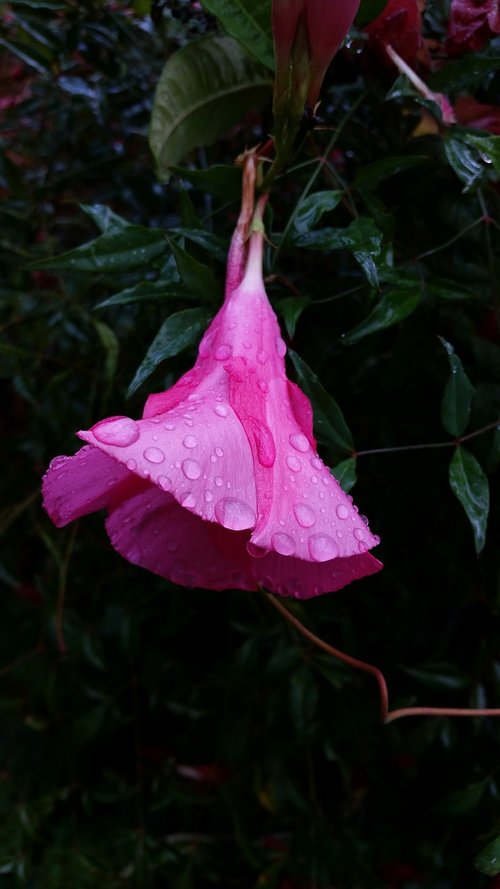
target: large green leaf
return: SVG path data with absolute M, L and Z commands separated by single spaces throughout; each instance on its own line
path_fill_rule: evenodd
M 195 344 L 208 322 L 211 315 L 203 308 L 193 308 L 180 311 L 170 316 L 163 324 L 148 350 L 144 359 L 137 371 L 128 389 L 127 398 L 131 396 L 163 360 L 173 357 L 189 346 Z
M 474 864 L 477 870 L 488 876 L 494 876 L 500 873 L 500 836 L 496 838 L 477 855 Z
M 202 0 L 202 5 L 219 20 L 223 27 L 232 37 L 236 38 L 255 59 L 270 69 L 274 71 L 274 56 L 271 26 L 271 0 Z
M 476 552 L 480 553 L 484 547 L 489 509 L 489 485 L 488 480 L 477 460 L 470 452 L 461 446 L 456 449 L 449 468 L 449 481 L 452 490 L 462 505 L 471 524 L 473 530 Z
M 298 232 L 303 233 L 307 232 L 315 226 L 323 214 L 336 208 L 342 198 L 342 192 L 337 190 L 330 190 L 328 191 L 320 191 L 309 195 L 303 200 L 299 202 L 294 218 L 294 227 Z
M 394 325 L 410 315 L 416 308 L 420 299 L 421 285 L 416 281 L 414 285 L 408 284 L 402 287 L 394 287 L 388 290 L 383 294 L 370 313 L 363 321 L 350 331 L 343 335 L 342 339 L 345 344 L 352 344 L 369 335 Z
M 345 229 L 327 228 L 295 235 L 292 239 L 296 245 L 325 252 L 330 252 L 337 249 L 346 249 L 352 253 L 362 268 L 370 284 L 374 287 L 378 287 L 378 275 L 374 258 L 380 255 L 382 247 L 382 233 L 370 217 L 358 217 Z
M 342 410 L 333 398 L 326 391 L 318 378 L 298 354 L 289 349 L 288 354 L 295 368 L 299 385 L 312 402 L 314 411 L 314 427 L 316 436 L 320 441 L 343 451 L 352 452 L 354 448 L 353 438 L 345 420 Z
M 85 205 L 87 204 L 80 204 L 80 208 L 92 219 L 102 234 L 114 234 L 123 231 L 133 225 L 133 224 L 114 212 L 107 205 L 99 204 Z
M 271 79 L 267 69 L 252 60 L 232 37 L 213 35 L 192 43 L 172 56 L 166 63 L 156 90 L 151 123 L 150 144 L 157 163 L 160 179 L 168 179 L 170 166 L 177 164 L 192 148 L 213 143 L 221 134 L 239 121 L 248 110 L 262 107 L 270 97 Z
M 459 60 L 448 63 L 428 77 L 428 83 L 431 89 L 443 92 L 459 92 L 463 90 L 470 92 L 471 86 L 489 78 L 500 66 L 500 59 L 497 55 L 490 57 L 481 57 L 474 53 L 469 53 Z
M 167 251 L 168 246 L 165 232 L 160 229 L 148 229 L 140 226 L 130 225 L 121 231 L 105 234 L 94 240 L 63 254 L 31 263 L 27 268 L 65 270 L 105 273 L 124 272 L 147 266 L 156 258 Z
M 450 376 L 444 389 L 441 407 L 441 417 L 443 425 L 448 432 L 457 437 L 463 433 L 467 425 L 470 415 L 471 404 L 474 390 L 463 368 L 461 361 L 455 353 L 452 345 L 441 337 L 441 342 L 447 353 L 450 366 Z
M 198 294 L 191 294 L 190 291 L 179 282 L 173 282 L 160 279 L 156 281 L 146 281 L 120 291 L 98 303 L 95 307 L 97 309 L 118 305 L 124 305 L 168 299 L 179 299 L 186 300 L 193 299 L 198 302 L 200 298 Z

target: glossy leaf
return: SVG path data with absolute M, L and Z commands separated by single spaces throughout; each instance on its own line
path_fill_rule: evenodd
M 341 409 L 332 396 L 328 394 L 315 374 L 297 353 L 289 349 L 288 354 L 295 368 L 298 383 L 313 404 L 315 433 L 319 441 L 345 451 L 354 451 L 354 444 L 352 435 L 348 427 Z
M 409 284 L 399 288 L 395 287 L 388 290 L 381 296 L 365 320 L 341 337 L 344 344 L 353 344 L 367 336 L 392 326 L 402 321 L 415 311 L 420 301 L 420 285 L 417 281 L 413 286 Z
M 211 296 L 217 296 L 219 292 L 219 287 L 216 279 L 213 273 L 209 267 L 197 261 L 191 256 L 181 247 L 172 240 L 170 244 L 176 263 L 179 275 L 185 287 L 194 294 L 198 295 L 204 299 Z
M 474 865 L 480 872 L 488 876 L 494 876 L 500 873 L 500 836 L 499 836 L 486 846 L 475 858 Z
M 342 192 L 334 190 L 316 192 L 309 195 L 299 203 L 294 219 L 294 227 L 299 233 L 303 233 L 307 232 L 315 226 L 324 213 L 328 212 L 336 208 L 342 199 Z
M 225 31 L 240 42 L 255 59 L 270 69 L 274 71 L 274 54 L 271 30 L 271 5 L 270 0 L 202 0 L 202 5 L 219 20 Z
M 343 490 L 347 493 L 349 493 L 355 485 L 357 480 L 356 465 L 356 457 L 350 457 L 337 464 L 330 470 L 339 483 Z
M 469 133 L 464 136 L 464 140 L 468 146 L 478 151 L 484 163 L 491 164 L 496 173 L 500 173 L 500 136 L 496 135 L 488 136 L 474 135 Z
M 188 347 L 195 344 L 208 323 L 210 316 L 205 309 L 197 308 L 181 310 L 167 318 L 148 350 L 144 359 L 137 371 L 127 391 L 127 399 L 131 396 L 153 372 L 162 361 L 175 356 Z
M 326 228 L 294 236 L 293 241 L 298 246 L 325 252 L 341 249 L 351 251 L 362 268 L 370 284 L 374 287 L 378 287 L 378 277 L 375 259 L 380 255 L 382 247 L 382 233 L 376 226 L 372 219 L 367 217 L 359 217 L 344 229 Z
M 468 378 L 458 357 L 454 352 L 453 346 L 441 337 L 441 342 L 447 353 L 450 366 L 450 376 L 444 389 L 441 407 L 441 417 L 444 428 L 452 435 L 458 437 L 463 433 L 469 421 L 472 398 L 475 391 Z
M 405 172 L 423 164 L 428 160 L 424 155 L 404 155 L 402 156 L 384 158 L 361 167 L 354 180 L 352 188 L 376 189 L 381 182 L 401 172 Z
M 152 261 L 167 251 L 168 247 L 165 232 L 159 229 L 149 229 L 130 224 L 125 230 L 103 235 L 88 243 L 62 254 L 32 263 L 29 268 L 79 271 L 84 272 L 110 273 L 130 271 L 149 266 Z
M 482 162 L 479 153 L 468 145 L 462 140 L 456 137 L 450 136 L 443 143 L 447 159 L 457 176 L 464 184 L 464 191 L 466 192 L 478 185 L 485 171 L 485 166 Z
M 300 316 L 304 310 L 311 303 L 308 297 L 297 297 L 293 296 L 282 299 L 277 305 L 276 308 L 278 312 L 284 320 L 288 335 L 292 340 L 295 335 L 296 325 Z
M 93 322 L 99 337 L 102 346 L 105 352 L 105 378 L 109 385 L 113 381 L 117 368 L 119 353 L 119 341 L 114 331 L 108 325 L 103 322 L 95 319 Z
M 475 53 L 470 53 L 456 61 L 450 62 L 431 74 L 428 79 L 428 83 L 431 89 L 442 92 L 453 92 L 470 91 L 472 85 L 479 83 L 489 78 L 494 71 L 500 69 L 500 59 L 496 54 L 489 57 L 482 57 Z
M 80 204 L 80 208 L 89 216 L 100 230 L 102 234 L 115 234 L 123 231 L 133 225 L 128 221 L 111 210 L 109 206 L 101 204 Z
M 156 90 L 151 123 L 150 144 L 157 163 L 159 176 L 166 181 L 169 177 L 169 169 L 195 147 L 211 144 L 222 133 L 241 120 L 246 111 L 262 107 L 270 98 L 271 80 L 267 70 L 249 58 L 233 38 L 226 36 L 210 36 L 190 44 L 170 57 L 165 66 Z
M 133 287 L 127 288 L 103 300 L 96 305 L 96 309 L 119 305 L 123 305 L 168 299 L 192 299 L 199 300 L 199 294 L 193 295 L 179 282 L 175 282 L 160 280 L 141 282 Z
M 461 446 L 456 449 L 449 468 L 449 481 L 451 489 L 463 507 L 473 529 L 475 548 L 478 555 L 482 550 L 485 544 L 489 507 L 489 485 L 488 480 L 477 460 L 470 452 Z

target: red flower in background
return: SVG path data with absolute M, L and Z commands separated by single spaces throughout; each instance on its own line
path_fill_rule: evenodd
M 428 62 L 428 56 L 422 36 L 422 23 L 420 9 L 417 0 L 389 0 L 378 17 L 368 24 L 364 29 L 369 37 L 368 45 L 378 52 L 388 64 L 393 64 L 385 49 L 387 45 L 391 46 L 406 63 L 414 68 L 418 66 L 419 62 Z
M 446 48 L 450 55 L 459 55 L 466 52 L 472 52 L 482 49 L 487 43 L 493 34 L 500 34 L 500 12 L 498 0 L 451 0 Z

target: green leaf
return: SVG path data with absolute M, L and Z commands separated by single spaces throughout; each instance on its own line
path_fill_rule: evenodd
M 426 162 L 428 158 L 422 155 L 414 156 L 400 156 L 384 158 L 364 166 L 357 173 L 353 183 L 352 188 L 376 189 L 381 182 L 401 172 L 407 171 Z
M 191 256 L 181 247 L 172 240 L 170 244 L 181 280 L 188 291 L 198 295 L 204 299 L 219 295 L 219 286 L 213 273 L 209 267 L 197 261 Z
M 312 402 L 314 411 L 314 427 L 316 436 L 321 442 L 345 451 L 351 452 L 355 449 L 352 435 L 348 427 L 341 409 L 334 399 L 325 390 L 318 378 L 300 356 L 292 350 L 288 350 L 288 354 L 295 368 L 299 385 Z
M 276 306 L 277 310 L 283 319 L 290 339 L 294 337 L 297 322 L 304 309 L 311 303 L 308 297 L 292 297 L 283 298 Z
M 363 28 L 377 17 L 383 10 L 387 3 L 387 0 L 361 0 L 361 1 L 355 22 L 357 28 Z
M 479 781 L 471 783 L 465 787 L 452 792 L 436 806 L 436 812 L 445 815 L 467 815 L 476 811 L 484 793 L 486 788 L 486 781 Z
M 168 231 L 168 236 L 178 236 L 195 243 L 213 256 L 219 261 L 225 265 L 227 256 L 227 243 L 222 239 L 211 233 L 199 228 L 192 228 L 176 227 Z
M 475 53 L 470 53 L 458 61 L 448 63 L 428 77 L 428 84 L 432 90 L 446 93 L 451 92 L 460 92 L 464 90 L 470 93 L 471 86 L 484 80 L 500 68 L 500 60 L 499 56 L 482 57 Z
M 448 690 L 458 690 L 470 687 L 470 679 L 468 675 L 450 663 L 431 662 L 417 668 L 403 666 L 402 669 L 409 675 L 428 687 L 437 689 Z
M 106 382 L 110 384 L 113 380 L 115 375 L 118 361 L 119 351 L 119 341 L 114 332 L 108 325 L 103 322 L 95 319 L 93 322 L 105 352 L 105 376 Z
M 470 191 L 474 186 L 478 185 L 484 173 L 486 168 L 480 157 L 479 153 L 462 140 L 453 136 L 451 136 L 444 140 L 444 149 L 449 163 L 458 177 L 464 184 L 464 192 Z
M 99 229 L 102 234 L 113 234 L 121 232 L 132 226 L 132 223 L 115 213 L 107 205 L 95 204 L 92 205 L 80 204 L 80 208 L 90 217 Z
M 370 284 L 374 287 L 378 287 L 378 276 L 374 258 L 380 255 L 383 235 L 370 217 L 359 217 L 346 228 L 342 229 L 326 228 L 311 232 L 294 235 L 293 242 L 298 246 L 328 252 L 338 249 L 345 249 L 351 251 L 362 268 Z
M 241 120 L 247 110 L 261 108 L 270 98 L 271 80 L 268 71 L 248 57 L 232 37 L 212 35 L 192 43 L 172 56 L 166 63 L 156 90 L 151 122 L 150 145 L 157 164 L 160 178 L 168 180 L 169 169 L 195 147 L 211 144 L 225 131 Z
M 130 271 L 150 265 L 151 261 L 166 252 L 168 248 L 165 231 L 157 229 L 147 229 L 133 224 L 122 231 L 105 235 L 65 253 L 29 264 L 27 268 L 65 270 L 105 273 Z
M 500 873 L 500 836 L 495 839 L 478 854 L 474 862 L 475 869 L 488 876 L 494 876 Z
M 299 233 L 303 233 L 307 232 L 314 227 L 324 213 L 335 209 L 340 202 L 343 194 L 341 191 L 331 190 L 317 192 L 307 196 L 304 200 L 300 201 L 294 218 L 294 227 Z
M 458 357 L 454 352 L 453 346 L 448 342 L 440 337 L 441 342 L 447 353 L 451 372 L 443 393 L 441 408 L 441 417 L 444 428 L 451 434 L 456 437 L 460 436 L 464 431 L 469 420 L 472 398 L 475 391 L 468 378 Z
M 97 309 L 118 305 L 123 305 L 167 299 L 187 299 L 191 298 L 199 301 L 199 294 L 191 294 L 181 283 L 159 280 L 158 281 L 142 282 L 130 288 L 127 288 L 113 295 L 98 303 L 95 307 Z
M 449 481 L 451 489 L 461 503 L 472 526 L 476 552 L 480 553 L 484 547 L 489 509 L 489 484 L 487 478 L 475 457 L 463 447 L 459 446 L 456 449 L 449 468 Z
M 349 493 L 355 485 L 357 480 L 356 467 L 356 457 L 351 457 L 340 462 L 330 470 L 346 494 Z
M 469 133 L 464 135 L 463 139 L 471 148 L 476 149 L 479 153 L 483 162 L 487 164 L 491 164 L 496 173 L 500 173 L 500 135 L 486 136 L 474 135 Z
M 271 70 L 274 70 L 274 54 L 271 27 L 271 5 L 270 0 L 202 0 L 202 5 L 213 15 L 217 18 L 227 32 L 242 44 L 253 57 Z
M 467 289 L 461 282 L 440 278 L 433 278 L 430 280 L 425 280 L 424 285 L 425 291 L 430 295 L 440 299 L 461 301 L 473 299 L 475 295 L 473 291 Z
M 413 284 L 407 282 L 404 286 L 391 288 L 382 295 L 366 319 L 347 333 L 342 335 L 343 344 L 353 344 L 367 336 L 392 326 L 398 323 L 407 317 L 417 308 L 420 298 L 421 285 L 418 281 Z
M 166 320 L 149 348 L 143 361 L 137 371 L 127 391 L 127 398 L 131 397 L 138 388 L 153 372 L 161 362 L 178 354 L 186 348 L 197 342 L 201 333 L 208 323 L 210 316 L 206 310 L 201 308 L 193 308 L 180 311 L 172 315 Z
M 192 170 L 171 164 L 171 171 L 197 188 L 221 200 L 226 201 L 236 200 L 241 191 L 242 171 L 241 167 L 225 165 L 216 165 L 204 170 Z

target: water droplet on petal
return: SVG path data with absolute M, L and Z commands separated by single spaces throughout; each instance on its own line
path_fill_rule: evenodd
M 299 458 L 294 455 L 289 455 L 286 459 L 286 463 L 289 469 L 293 471 L 293 472 L 297 472 L 301 470 L 302 464 Z
M 353 534 L 356 540 L 360 541 L 364 540 L 365 536 L 364 531 L 360 528 L 355 528 L 353 532 Z
M 172 489 L 173 486 L 172 481 L 169 477 L 163 475 L 158 477 L 158 483 L 160 487 L 164 490 L 168 491 Z
M 266 393 L 268 390 L 268 385 L 266 381 L 264 380 L 259 380 L 258 385 L 258 386 L 261 392 Z
M 198 442 L 195 436 L 191 435 L 187 435 L 183 440 L 183 444 L 186 448 L 191 449 L 196 447 L 198 443 Z
M 252 557 L 257 559 L 265 557 L 269 552 L 267 549 L 257 546 L 249 541 L 246 547 L 247 551 Z
M 281 337 L 277 337 L 275 342 L 276 344 L 276 349 L 278 356 L 282 358 L 286 355 L 287 348 L 285 343 Z
M 289 436 L 290 443 L 294 448 L 300 452 L 304 453 L 309 450 L 309 442 L 305 435 L 300 433 L 296 433 Z
M 345 504 L 339 504 L 337 507 L 336 511 L 337 515 L 340 519 L 346 519 L 349 515 L 349 510 Z
M 223 404 L 217 404 L 214 408 L 214 412 L 220 417 L 224 418 L 227 417 L 228 411 L 227 407 Z
M 189 508 L 193 508 L 196 504 L 196 499 L 194 495 L 190 492 L 186 492 L 180 496 L 180 502 L 183 507 Z
M 104 420 L 94 425 L 90 431 L 100 443 L 122 447 L 126 447 L 136 442 L 140 436 L 140 428 L 137 422 L 128 417 L 122 416 L 116 417 Z
M 214 450 L 216 455 L 221 458 L 224 454 L 224 452 L 222 448 L 220 447 L 216 447 Z
M 217 476 L 217 477 L 214 478 L 214 482 L 217 487 L 221 487 L 223 484 L 223 480 L 222 478 Z
M 204 498 L 206 502 L 211 502 L 213 499 L 213 495 L 211 491 L 210 490 L 206 490 L 204 493 Z
M 127 460 L 126 465 L 129 470 L 134 471 L 137 469 L 137 464 L 136 460 L 131 458 L 132 459 Z
M 276 455 L 275 443 L 271 431 L 268 426 L 252 417 L 249 419 L 255 443 L 258 459 L 261 465 L 267 467 L 273 467 Z
M 243 347 L 248 350 L 252 348 L 252 343 L 248 341 L 244 341 L 243 343 Z
M 312 527 L 316 523 L 316 518 L 313 510 L 308 506 L 301 504 L 296 504 L 293 508 L 296 519 L 299 525 L 304 528 Z
M 163 428 L 168 431 L 174 431 L 176 427 L 175 426 L 174 424 L 168 423 L 166 424 L 165 424 Z
M 268 358 L 268 354 L 265 350 L 261 350 L 257 352 L 257 360 L 260 364 L 264 364 L 267 362 Z
M 230 498 L 223 498 L 216 503 L 215 510 L 215 514 L 217 519 L 225 528 L 237 531 L 253 527 L 255 523 L 256 518 L 254 510 L 249 506 L 241 501 Z
M 272 535 L 271 542 L 274 550 L 280 554 L 286 556 L 291 556 L 295 551 L 295 543 L 292 537 L 284 533 L 279 532 Z
M 214 354 L 215 359 L 220 361 L 226 360 L 230 358 L 232 353 L 232 346 L 225 344 L 221 344 L 223 345 L 218 346 Z
M 318 481 L 318 477 L 316 475 L 312 475 L 314 476 L 311 476 L 311 481 L 313 484 L 317 484 Z
M 320 459 L 316 456 L 310 460 L 312 466 L 316 469 L 320 470 L 324 467 Z
M 182 470 L 187 479 L 195 480 L 199 478 L 201 474 L 201 468 L 198 462 L 191 459 L 187 459 L 182 462 Z
M 310 536 L 308 543 L 309 550 L 311 557 L 314 561 L 323 562 L 331 560 L 338 556 L 339 548 L 337 544 L 332 538 L 327 535 L 321 534 L 316 534 Z
M 163 451 L 156 447 L 150 447 L 145 450 L 143 455 L 145 459 L 149 462 L 156 464 L 162 463 L 165 459 L 165 455 Z

